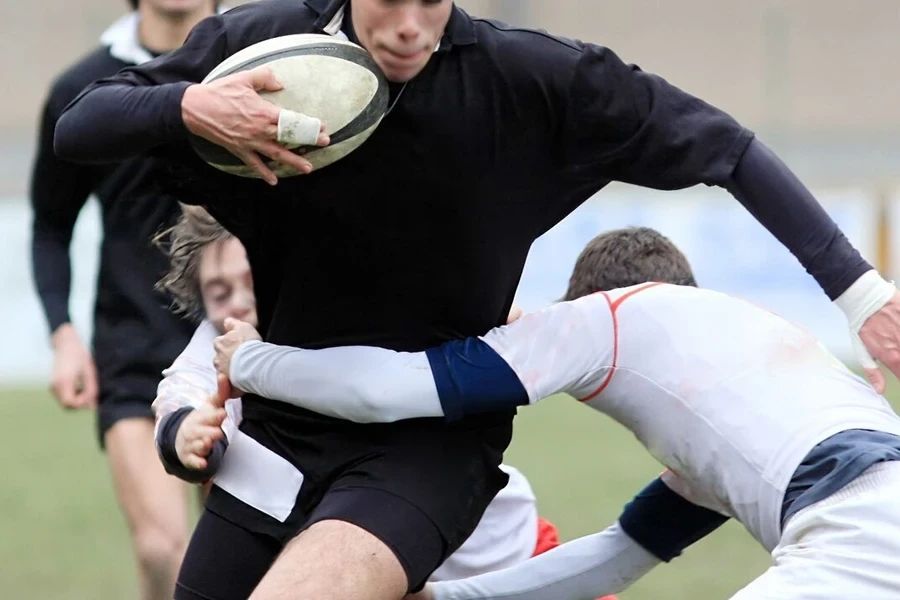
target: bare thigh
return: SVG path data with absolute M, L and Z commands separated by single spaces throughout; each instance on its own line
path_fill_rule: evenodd
M 160 556 L 172 555 L 179 562 L 187 543 L 189 527 L 188 493 L 189 485 L 168 474 L 164 470 L 156 452 L 153 431 L 153 422 L 143 417 L 119 420 L 105 435 L 106 453 L 117 498 L 126 519 L 137 550 Z
M 251 595 L 251 600 L 313 599 L 320 600 L 400 600 L 405 596 L 408 586 L 405 571 L 392 551 L 376 537 L 353 524 L 336 520 L 326 520 L 316 523 L 289 542 L 272 567 Z

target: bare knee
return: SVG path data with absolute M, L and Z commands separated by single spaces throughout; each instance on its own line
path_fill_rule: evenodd
M 407 576 L 398 558 L 383 542 L 364 529 L 343 521 L 327 520 L 315 524 L 289 543 L 253 594 L 250 600 L 276 600 L 301 597 L 323 600 L 342 600 L 350 597 L 359 600 L 402 600 L 408 588 Z
M 186 534 L 173 533 L 157 526 L 143 526 L 133 532 L 133 541 L 135 553 L 141 569 L 149 575 L 169 579 L 175 576 L 183 558 L 188 542 Z

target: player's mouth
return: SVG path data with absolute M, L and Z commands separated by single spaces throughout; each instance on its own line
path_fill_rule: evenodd
M 424 49 L 411 53 L 404 53 L 396 52 L 388 48 L 384 48 L 384 52 L 385 56 L 391 64 L 399 66 L 408 66 L 418 62 L 426 55 L 426 50 Z

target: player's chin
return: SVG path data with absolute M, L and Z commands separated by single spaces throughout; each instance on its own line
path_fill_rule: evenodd
M 420 58 L 422 59 L 409 61 L 405 60 L 398 60 L 388 55 L 378 56 L 374 56 L 376 62 L 388 80 L 395 83 L 403 83 L 409 81 L 418 75 L 424 68 L 430 58 L 430 54 L 426 54 Z
M 171 17 L 175 18 L 192 14 L 200 10 L 208 4 L 208 0 L 205 2 L 201 0 L 163 0 L 157 4 L 159 9 Z

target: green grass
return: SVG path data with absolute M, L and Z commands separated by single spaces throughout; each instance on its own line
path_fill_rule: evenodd
M 135 597 L 135 572 L 126 530 L 113 496 L 105 461 L 95 442 L 93 414 L 62 412 L 47 393 L 31 390 L 0 390 L 0 457 L 3 471 L 0 480 L 0 597 L 12 599 L 73 600 L 120 600 Z M 521 469 L 529 478 L 540 500 L 541 514 L 557 523 L 565 540 L 596 531 L 613 521 L 629 497 L 662 470 L 625 430 L 603 416 L 564 398 L 555 398 L 521 411 L 507 462 Z M 623 600 L 701 600 L 725 598 L 767 568 L 768 557 L 738 525 L 729 523 L 670 564 L 658 568 L 621 596 Z M 894 385 L 888 396 L 900 401 L 900 390 Z

